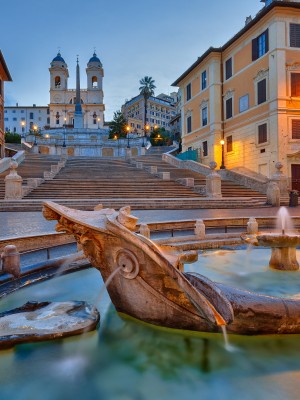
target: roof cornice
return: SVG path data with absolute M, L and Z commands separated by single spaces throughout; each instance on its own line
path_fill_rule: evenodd
M 276 7 L 281 8 L 289 8 L 300 9 L 300 3 L 294 3 L 283 1 L 273 1 L 270 5 L 265 7 L 261 9 L 253 19 L 235 35 L 230 39 L 220 48 L 215 48 L 211 47 L 192 64 L 176 81 L 171 84 L 171 86 L 178 86 L 178 83 L 182 81 L 185 77 L 205 59 L 213 52 L 217 52 L 221 53 L 224 51 L 233 43 L 254 26 L 266 15 L 272 10 Z

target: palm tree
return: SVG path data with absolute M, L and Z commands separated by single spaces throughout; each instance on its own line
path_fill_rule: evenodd
M 148 100 L 150 96 L 154 96 L 154 90 L 156 87 L 154 83 L 156 82 L 150 76 L 146 76 L 139 81 L 141 86 L 140 86 L 139 90 L 141 95 L 143 95 L 144 99 L 144 108 L 145 106 L 144 113 L 144 136 L 146 132 L 147 105 L 147 100 Z

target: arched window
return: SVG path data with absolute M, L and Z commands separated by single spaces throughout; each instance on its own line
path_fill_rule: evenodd
M 56 76 L 55 79 L 55 88 L 60 88 L 61 86 L 61 78 L 58 76 Z
M 93 76 L 92 79 L 92 86 L 93 88 L 97 88 L 98 86 L 98 78 L 95 76 Z
M 73 99 L 71 98 L 69 102 L 69 104 L 73 104 Z

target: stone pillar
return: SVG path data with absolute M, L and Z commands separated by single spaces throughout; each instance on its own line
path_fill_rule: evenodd
M 12 245 L 9 245 L 5 246 L 2 253 L 1 252 L 2 268 L 3 272 L 5 272 L 11 274 L 17 279 L 20 275 L 20 254 L 17 250 L 16 246 Z
M 215 171 L 217 164 L 215 161 L 213 161 L 209 163 L 210 170 L 211 168 L 211 172 L 210 174 L 206 176 L 206 195 L 207 197 L 216 198 L 220 198 L 222 197 L 221 188 L 221 178 L 219 174 Z
M 150 230 L 147 224 L 141 224 L 140 227 L 140 231 L 139 229 L 140 234 L 150 239 Z
M 277 162 L 275 165 L 275 167 L 277 170 L 273 176 L 271 177 L 270 182 L 273 182 L 277 183 L 278 186 L 280 191 L 280 196 L 287 196 L 289 195 L 288 188 L 288 180 L 287 176 L 285 176 L 281 170 L 283 168 L 283 164 L 281 162 Z
M 125 158 L 128 159 L 132 158 L 131 157 L 131 148 L 126 147 L 126 154 Z
M 197 219 L 195 225 L 194 231 L 195 237 L 196 235 L 198 239 L 204 239 L 205 237 L 205 225 L 202 219 Z
M 247 225 L 247 233 L 250 235 L 256 235 L 258 232 L 258 224 L 255 218 L 254 217 L 250 217 L 248 222 Z
M 18 166 L 17 162 L 13 161 L 12 161 L 10 165 L 10 172 L 5 178 L 5 200 L 9 200 L 22 199 L 23 194 L 22 185 L 22 181 L 23 181 L 22 177 L 18 175 L 16 170 Z
M 150 173 L 153 174 L 157 174 L 158 171 L 157 166 L 150 166 Z
M 280 205 L 280 191 L 277 181 L 270 181 L 267 186 L 267 194 L 266 192 L 267 200 L 267 204 L 269 204 L 273 206 L 274 207 L 279 207 Z
M 140 150 L 140 155 L 145 155 L 146 151 L 145 152 L 146 148 L 145 147 L 141 147 Z

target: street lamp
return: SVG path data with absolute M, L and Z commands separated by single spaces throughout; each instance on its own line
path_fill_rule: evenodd
M 34 144 L 36 147 L 37 143 L 36 136 L 38 127 L 35 125 L 33 127 L 34 135 L 35 139 L 34 137 Z
M 97 118 L 98 124 L 98 129 L 100 129 L 100 118 L 99 117 Z
M 21 136 L 24 136 L 25 126 L 26 125 L 25 121 L 21 121 L 22 133 L 23 135 Z
M 127 148 L 130 148 L 129 138 L 130 126 L 126 126 L 127 136 Z
M 145 136 L 148 137 L 148 133 L 150 128 L 149 125 L 146 125 L 145 128 L 145 134 L 143 138 L 142 148 L 143 147 L 145 147 L 145 141 L 144 143 L 145 137 Z
M 64 117 L 64 129 L 63 136 L 64 134 L 63 146 L 61 147 L 66 147 L 65 136 L 66 138 L 66 117 Z
M 226 140 L 222 139 L 220 141 L 222 153 L 222 160 L 221 164 L 220 169 L 224 169 L 226 168 L 224 164 L 224 149 L 225 141 Z

